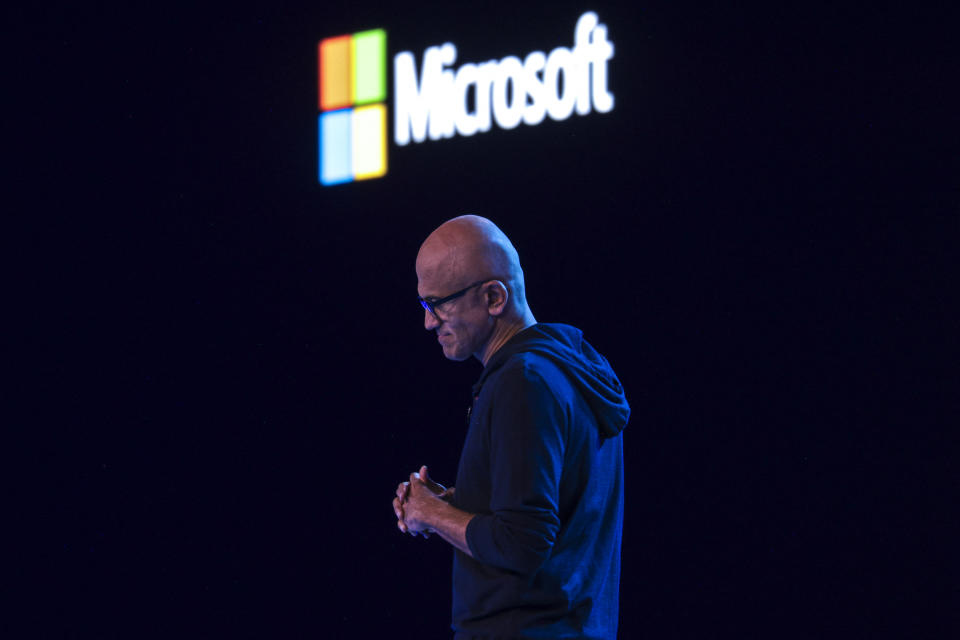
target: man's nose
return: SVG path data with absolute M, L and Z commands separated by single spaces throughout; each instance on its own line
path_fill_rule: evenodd
M 437 318 L 430 310 L 426 309 L 424 311 L 425 314 L 424 319 L 424 326 L 426 330 L 433 330 L 440 326 L 441 322 Z

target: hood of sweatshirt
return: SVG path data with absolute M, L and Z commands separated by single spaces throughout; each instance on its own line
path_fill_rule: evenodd
M 570 325 L 539 323 L 525 329 L 514 336 L 490 358 L 473 390 L 474 396 L 478 395 L 486 379 L 513 355 L 520 353 L 533 353 L 549 359 L 561 369 L 579 391 L 596 417 L 603 437 L 613 437 L 620 433 L 628 422 L 630 411 L 621 383 L 605 358 L 601 355 L 584 339 L 581 331 Z

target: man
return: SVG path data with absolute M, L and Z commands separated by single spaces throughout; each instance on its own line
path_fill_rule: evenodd
M 425 310 L 425 329 L 434 331 L 447 359 L 464 360 L 473 355 L 485 365 L 474 391 L 469 426 L 458 469 L 456 488 L 447 489 L 430 479 L 426 466 L 399 485 L 393 503 L 400 530 L 415 535 L 437 534 L 455 548 L 453 580 L 453 626 L 456 638 L 616 638 L 623 502 L 622 432 L 630 413 L 620 383 L 605 359 L 584 340 L 580 331 L 567 325 L 538 324 L 527 304 L 518 254 L 506 236 L 489 219 L 464 215 L 440 225 L 421 246 L 416 263 L 420 301 Z

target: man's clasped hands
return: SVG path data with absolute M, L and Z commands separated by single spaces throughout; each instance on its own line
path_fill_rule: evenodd
M 437 510 L 444 503 L 450 501 L 455 491 L 454 487 L 447 488 L 431 479 L 426 466 L 422 466 L 419 471 L 411 474 L 409 480 L 399 484 L 396 490 L 396 496 L 393 500 L 393 506 L 395 514 L 398 520 L 397 525 L 401 532 L 427 537 L 437 531 L 429 524 L 436 521 Z

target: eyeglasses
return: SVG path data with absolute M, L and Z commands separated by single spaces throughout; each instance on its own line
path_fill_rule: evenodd
M 487 281 L 482 280 L 473 283 L 463 289 L 442 298 L 426 298 L 418 297 L 419 302 L 423 308 L 433 314 L 439 320 L 437 313 L 436 308 L 444 304 L 460 297 L 467 293 L 471 289 Z

